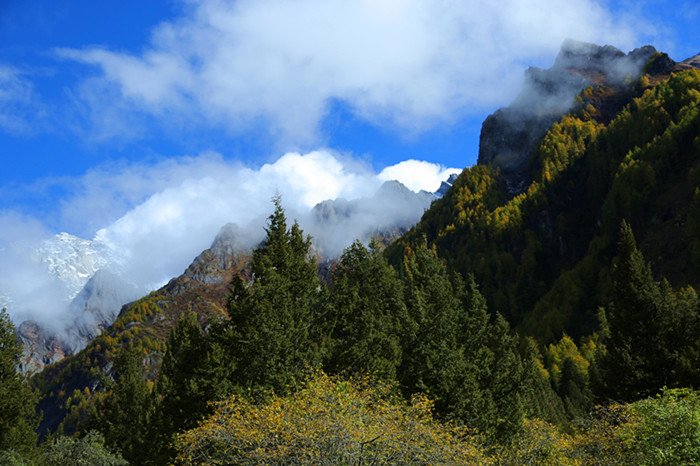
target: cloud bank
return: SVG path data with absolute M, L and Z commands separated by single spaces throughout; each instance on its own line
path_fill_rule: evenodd
M 235 134 L 262 130 L 288 147 L 302 147 L 319 142 L 319 125 L 335 102 L 342 102 L 357 118 L 404 133 L 414 133 L 510 102 L 519 87 L 524 66 L 552 59 L 565 37 L 632 48 L 635 38 L 634 27 L 612 17 L 602 2 L 591 0 L 506 0 L 498 3 L 473 0 L 360 0 L 231 1 L 207 0 L 185 3 L 181 18 L 155 26 L 150 42 L 137 55 L 96 47 L 57 50 L 58 56 L 94 67 L 96 73 L 82 82 L 77 93 L 98 138 L 137 136 L 133 118 L 150 116 L 171 130 L 213 126 Z
M 263 239 L 266 218 L 272 211 L 272 197 L 279 193 L 290 220 L 296 218 L 311 233 L 310 209 L 324 200 L 342 198 L 348 200 L 372 197 L 386 179 L 397 179 L 414 190 L 435 191 L 449 174 L 462 171 L 413 160 L 390 167 L 377 174 L 368 166 L 346 155 L 323 149 L 304 154 L 286 153 L 275 162 L 252 168 L 210 152 L 196 156 L 166 159 L 150 164 L 143 163 L 107 165 L 93 169 L 72 183 L 73 193 L 62 201 L 64 224 L 69 233 L 86 228 L 85 218 L 102 219 L 102 227 L 94 230 L 94 248 L 109 249 L 114 260 L 111 269 L 136 286 L 154 289 L 181 273 L 202 250 L 208 248 L 221 227 L 231 221 L 246 231 L 254 241 Z M 10 296 L 9 310 L 17 323 L 29 318 L 42 321 L 55 320 L 68 308 L 65 286 L 47 272 L 47 265 L 31 251 L 50 236 L 40 220 L 10 212 L 0 214 L 0 295 Z M 423 210 L 414 205 L 402 210 L 387 205 L 382 207 L 383 213 L 366 212 L 355 223 L 412 219 L 416 222 Z M 362 226 L 348 223 L 333 234 L 338 237 L 329 248 L 336 254 L 354 239 L 343 235 L 364 231 Z M 323 235 L 323 229 L 316 228 L 312 234 Z M 61 322 L 71 321 L 65 315 Z

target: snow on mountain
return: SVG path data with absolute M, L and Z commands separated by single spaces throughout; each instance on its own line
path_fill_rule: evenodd
M 88 240 L 82 239 L 64 232 L 59 234 L 52 238 L 44 241 L 35 253 L 36 258 L 47 267 L 49 273 L 59 279 L 66 289 L 67 293 L 66 300 L 72 300 L 99 269 L 115 269 L 119 262 L 110 247 L 104 242 L 99 239 Z
M 114 322 L 123 305 L 140 297 L 148 291 L 143 284 L 139 286 L 128 282 L 121 272 L 126 269 L 129 251 L 117 252 L 115 247 L 99 236 L 87 241 L 64 232 L 42 242 L 36 249 L 22 247 L 20 253 L 33 263 L 31 276 L 38 284 L 42 280 L 50 282 L 51 294 L 34 302 L 29 295 L 42 295 L 47 288 L 43 285 L 29 288 L 23 295 L 15 296 L 0 283 L 0 300 L 27 317 L 19 321 L 18 335 L 24 346 L 25 354 L 19 369 L 24 372 L 33 373 L 71 353 L 77 352 Z M 338 256 L 355 238 L 367 242 L 372 235 L 387 239 L 394 238 L 412 227 L 434 200 L 442 196 L 455 180 L 457 175 L 452 175 L 440 188 L 437 193 L 414 192 L 398 181 L 386 181 L 372 197 L 349 200 L 342 199 L 328 200 L 318 204 L 308 214 L 299 219 L 302 228 L 313 237 L 315 250 L 326 260 Z M 222 276 L 221 271 L 231 267 L 230 261 L 250 251 L 262 239 L 263 229 L 242 228 L 229 224 L 222 228 L 211 247 L 195 259 L 183 276 L 183 280 L 206 281 Z M 171 281 L 172 287 L 183 286 L 180 281 Z

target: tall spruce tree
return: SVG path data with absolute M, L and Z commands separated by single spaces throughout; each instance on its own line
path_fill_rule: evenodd
M 104 436 L 105 442 L 108 446 L 121 452 L 122 456 L 131 463 L 140 463 L 150 447 L 150 440 L 148 436 L 148 428 L 153 409 L 151 389 L 143 374 L 143 352 L 140 346 L 129 345 L 120 349 L 115 356 L 113 370 L 113 379 L 103 376 L 102 381 L 108 393 L 98 410 L 99 414 L 95 421 L 95 426 Z
M 403 279 L 405 300 L 408 318 L 402 330 L 403 356 L 398 378 L 407 393 L 428 392 L 435 401 L 436 411 L 445 416 L 451 416 L 462 411 L 464 403 L 468 395 L 465 391 L 470 375 L 467 371 L 460 331 L 466 317 L 463 306 L 464 284 L 457 275 L 449 276 L 443 261 L 438 257 L 435 249 L 429 249 L 424 240 L 415 251 L 408 250 L 403 260 L 404 268 Z
M 607 351 L 600 362 L 604 380 L 604 396 L 624 401 L 632 401 L 652 395 L 664 386 L 672 387 L 698 383 L 700 372 L 697 368 L 700 356 L 700 344 L 696 334 L 700 330 L 697 294 L 690 288 L 679 297 L 675 294 L 666 280 L 655 282 L 650 268 L 639 251 L 630 225 L 623 221 L 620 230 L 619 252 L 613 263 L 613 296 L 605 316 L 609 333 L 607 343 Z
M 206 335 L 199 324 L 196 314 L 190 312 L 181 318 L 169 336 L 159 378 L 155 388 L 156 408 L 150 427 L 151 436 L 151 458 L 158 463 L 165 463 L 172 459 L 174 452 L 170 448 L 172 437 L 175 433 L 195 427 L 198 421 L 212 411 L 211 403 L 231 391 L 230 379 L 233 368 L 221 347 L 218 331 L 214 330 L 215 336 Z M 212 324 L 212 329 L 220 329 L 221 325 L 216 322 Z
M 326 325 L 330 333 L 330 354 L 325 366 L 328 371 L 333 372 L 346 370 L 363 371 L 374 373 L 381 377 L 394 378 L 401 360 L 400 332 L 406 314 L 401 285 L 396 273 L 383 256 L 378 242 L 373 239 L 368 250 L 361 242 L 356 241 L 345 250 L 332 276 L 332 283 L 326 319 Z
M 663 321 L 671 314 L 669 290 L 660 286 L 653 279 L 651 269 L 637 248 L 635 239 L 630 225 L 623 221 L 620 228 L 619 251 L 613 265 L 613 297 L 606 315 L 609 328 L 609 337 L 603 365 L 607 396 L 624 401 L 630 401 L 651 395 L 661 387 L 669 369 L 671 361 L 664 343 L 664 328 Z
M 487 437 L 499 441 L 505 441 L 521 429 L 525 411 L 524 402 L 524 394 L 530 390 L 533 378 L 533 365 L 525 364 L 518 350 L 518 339 L 503 316 L 497 313 L 492 323 L 490 318 L 485 300 L 479 291 L 473 276 L 468 276 L 464 305 L 466 313 L 459 341 L 463 348 L 467 371 L 470 375 L 465 381 L 465 399 L 457 414 L 465 423 L 476 428 Z
M 314 258 L 310 254 L 310 237 L 304 237 L 303 232 L 296 221 L 289 230 L 280 197 L 273 199 L 275 211 L 268 219 L 267 235 L 262 245 L 254 250 L 251 265 L 253 283 L 247 284 L 239 277 L 234 278 L 228 301 L 228 311 L 230 323 L 227 339 L 230 353 L 236 366 L 232 381 L 243 390 L 260 389 L 271 389 L 279 392 L 283 391 L 296 375 L 308 365 L 316 365 L 318 352 L 317 345 L 310 339 L 310 327 L 315 324 L 319 295 L 319 282 Z
M 22 348 L 18 341 L 14 327 L 4 307 L 0 312 L 0 451 L 11 450 L 24 454 L 30 452 L 36 445 L 37 438 L 34 430 L 38 421 L 35 410 L 38 399 L 28 387 L 22 377 L 16 370 L 16 366 L 22 353 Z

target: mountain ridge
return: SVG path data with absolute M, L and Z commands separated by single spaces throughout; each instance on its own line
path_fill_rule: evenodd
M 473 273 L 492 311 L 500 311 L 523 333 L 536 336 L 542 345 L 554 341 L 566 330 L 575 338 L 594 332 L 598 324 L 595 313 L 606 296 L 597 287 L 609 286 L 611 261 L 620 217 L 630 217 L 635 229 L 652 221 L 644 216 L 654 191 L 647 192 L 650 168 L 659 183 L 672 181 L 668 174 L 689 176 L 686 167 L 697 165 L 700 149 L 700 136 L 691 130 L 699 117 L 684 109 L 692 108 L 696 76 L 693 72 L 671 76 L 667 67 L 661 66 L 669 74 L 645 75 L 630 83 L 627 105 L 611 120 L 598 110 L 615 107 L 620 96 L 605 86 L 582 90 L 576 110 L 557 121 L 531 152 L 522 167 L 530 172 L 520 191 L 512 194 L 499 168 L 485 163 L 464 170 L 441 199 L 433 200 L 419 223 L 385 251 L 388 257 L 398 265 L 406 248 L 427 240 L 453 270 L 465 276 Z M 130 342 L 140 344 L 145 351 L 144 366 L 150 379 L 156 378 L 168 330 L 183 312 L 195 311 L 201 326 L 206 329 L 208 319 L 224 313 L 227 288 L 225 279 L 216 279 L 216 273 L 245 272 L 245 266 L 226 255 L 233 250 L 227 248 L 223 239 L 216 252 L 202 253 L 200 262 L 185 274 L 186 279 L 175 281 L 122 309 L 116 322 L 78 354 L 54 364 L 33 379 L 45 395 L 42 405 L 46 414 L 41 429 L 54 429 L 63 422 L 67 432 L 78 419 L 68 414 L 79 406 L 71 394 L 98 389 L 99 374 L 110 372 L 109 362 L 117 348 Z M 672 229 L 674 235 L 685 238 L 689 233 L 674 226 L 679 217 L 685 223 L 700 225 L 700 196 L 695 211 L 686 205 L 679 214 L 659 217 L 659 223 Z M 686 143 L 689 137 L 689 152 L 677 155 L 658 144 L 676 140 Z M 328 208 L 327 220 L 340 221 L 351 210 L 348 203 L 338 202 L 337 210 Z M 654 55 L 647 64 L 653 65 L 664 62 L 663 56 Z M 697 170 L 687 182 L 696 186 L 700 179 Z M 657 165 L 672 156 L 677 158 L 668 166 Z M 658 150 L 664 155 L 656 157 L 652 151 Z M 689 201 L 684 190 L 683 201 Z

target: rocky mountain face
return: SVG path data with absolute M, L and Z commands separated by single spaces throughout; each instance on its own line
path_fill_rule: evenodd
M 678 66 L 683 69 L 700 69 L 700 54 L 698 54 L 685 60 L 679 63 Z
M 451 174 L 447 180 L 441 182 L 441 184 L 437 191 L 434 193 L 437 198 L 442 198 L 452 186 L 457 179 L 460 174 Z
M 24 321 L 17 329 L 17 334 L 24 348 L 24 356 L 18 368 L 22 373 L 33 374 L 68 355 L 76 353 L 85 347 L 87 343 L 93 339 L 113 323 L 124 304 L 134 300 L 142 295 L 141 290 L 123 280 L 118 276 L 107 270 L 100 269 L 95 272 L 82 289 L 69 303 L 67 315 L 70 319 L 61 330 L 53 330 L 31 320 Z
M 141 290 L 125 281 L 120 277 L 107 270 L 100 269 L 93 275 L 80 292 L 73 300 L 69 307 L 71 315 L 77 315 L 71 326 L 67 329 L 66 338 L 75 352 L 85 347 L 86 343 L 98 335 L 113 322 L 124 304 L 134 300 L 141 296 Z
M 398 181 L 386 181 L 372 197 L 356 199 L 350 201 L 340 198 L 319 203 L 312 209 L 310 222 L 304 225 L 306 231 L 312 236 L 315 249 L 324 260 L 332 259 L 339 254 L 356 239 L 366 242 L 373 236 L 390 241 L 404 233 L 416 223 L 430 206 L 432 202 L 440 197 L 437 193 L 430 193 L 426 191 L 414 192 Z M 454 179 L 453 175 L 441 187 L 445 193 Z
M 22 374 L 29 375 L 39 372 L 46 366 L 55 363 L 72 354 L 73 350 L 56 332 L 43 328 L 34 321 L 24 321 L 17 329 L 17 335 L 23 347 L 23 355 L 16 369 Z
M 199 254 L 181 276 L 172 279 L 164 286 L 163 291 L 174 296 L 180 295 L 199 286 L 210 285 L 224 285 L 231 281 L 233 270 L 247 276 L 249 272 L 245 267 L 250 256 L 251 250 L 250 242 L 246 232 L 233 223 L 227 223 L 219 232 L 212 243 L 211 247 Z
M 611 46 L 604 46 L 567 40 L 563 45 L 552 67 L 546 70 L 533 67 L 526 70 L 524 84 L 520 93 L 510 106 L 498 110 L 485 120 L 481 129 L 478 165 L 492 164 L 500 168 L 503 173 L 517 176 L 524 172 L 528 157 L 536 143 L 544 136 L 554 122 L 558 120 L 573 107 L 576 95 L 590 85 L 604 85 L 618 89 L 631 84 L 640 74 L 644 65 L 657 51 L 651 46 L 639 48 L 627 54 Z M 514 179 L 511 183 L 518 185 L 519 180 Z M 659 67 L 664 68 L 663 63 L 659 62 Z M 671 60 L 666 66 L 673 66 Z
M 17 328 L 18 335 L 24 346 L 25 355 L 18 368 L 24 373 L 33 374 L 68 355 L 75 354 L 112 324 L 124 305 L 144 295 L 145 291 L 126 281 L 119 274 L 119 259 L 109 246 L 98 239 L 84 240 L 65 233 L 44 242 L 33 254 L 64 287 L 66 300 L 60 323 L 54 323 L 51 328 L 34 321 L 26 321 Z M 319 203 L 301 225 L 314 239 L 314 247 L 319 264 L 327 264 L 356 238 L 366 241 L 374 235 L 389 241 L 402 234 L 415 224 L 438 195 L 426 192 L 415 193 L 396 181 L 387 181 L 372 197 L 348 201 L 343 199 L 330 200 Z M 173 297 L 184 296 L 199 287 L 206 286 L 224 290 L 234 273 L 248 274 L 246 267 L 251 251 L 259 239 L 251 232 L 229 223 L 220 230 L 209 249 L 202 252 L 180 276 L 172 279 L 158 292 Z M 450 178 L 441 187 L 442 193 L 446 192 L 454 179 Z

